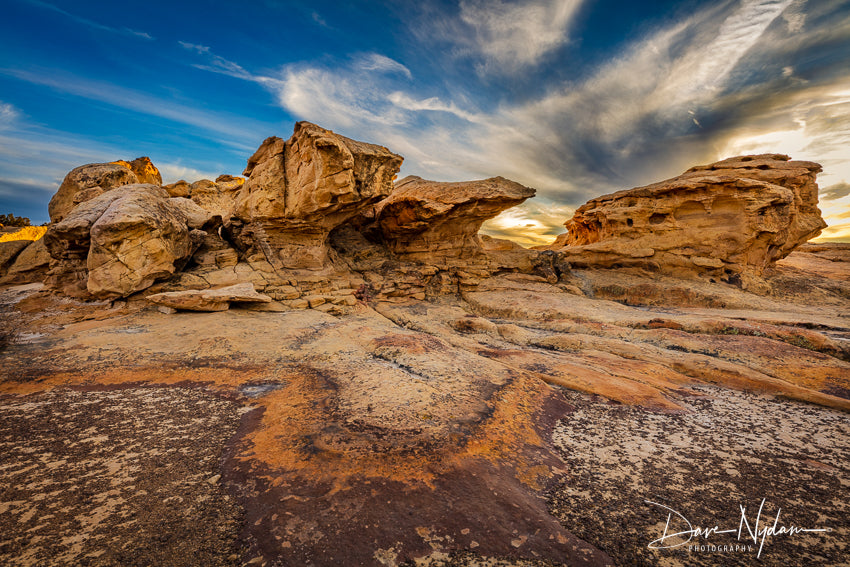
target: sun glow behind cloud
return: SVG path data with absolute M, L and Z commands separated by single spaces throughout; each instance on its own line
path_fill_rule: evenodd
M 805 100 L 797 102 L 787 109 L 787 114 L 791 119 L 791 128 L 754 133 L 743 133 L 728 140 L 723 153 L 731 155 L 772 152 L 776 148 L 780 148 L 794 159 L 815 161 L 824 165 L 824 171 L 817 177 L 821 192 L 820 207 L 828 226 L 817 241 L 850 240 L 850 220 L 847 215 L 850 210 L 850 196 L 829 190 L 846 183 L 850 178 L 850 90 L 842 83 L 832 88 Z

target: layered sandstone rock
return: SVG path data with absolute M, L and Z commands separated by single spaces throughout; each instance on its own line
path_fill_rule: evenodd
M 5 275 L 0 269 L 0 284 L 12 284 L 29 283 L 42 281 L 47 274 L 51 258 L 42 239 L 24 243 L 27 244 L 5 271 Z
M 63 221 L 51 226 L 44 238 L 48 250 L 54 261 L 47 282 L 48 286 L 73 296 L 106 298 L 125 297 L 148 287 L 156 280 L 171 277 L 194 250 L 193 239 L 199 241 L 205 233 L 190 235 L 189 220 L 178 205 L 173 204 L 165 190 L 154 185 L 134 184 L 107 192 L 76 207 Z
M 13 241 L 0 242 L 0 276 L 4 275 L 9 266 L 13 264 L 17 257 L 30 243 L 30 241 L 22 240 L 11 240 Z
M 568 233 L 556 242 L 555 247 L 566 246 L 563 250 L 573 265 L 595 267 L 640 266 L 676 274 L 696 273 L 747 278 L 760 275 L 765 267 L 786 256 L 798 246 L 817 235 L 826 226 L 817 207 L 816 175 L 822 167 L 813 162 L 791 161 L 785 155 L 765 154 L 732 158 L 708 165 L 695 167 L 673 179 L 593 199 L 578 209 L 566 225 Z
M 57 192 L 50 201 L 48 208 L 51 222 L 56 223 L 62 220 L 79 204 L 114 188 L 129 184 L 144 183 L 156 185 L 161 185 L 162 181 L 159 171 L 147 157 L 141 157 L 131 162 L 120 160 L 115 162 L 84 165 L 74 169 L 64 179 Z
M 304 268 L 317 269 L 324 265 L 327 257 L 327 238 L 330 231 L 392 191 L 392 182 L 402 163 L 402 158 L 381 146 L 355 141 L 306 122 L 298 122 L 292 137 L 286 142 L 276 137 L 268 138 L 249 160 L 244 175 L 248 176 L 238 195 L 228 227 L 248 257 L 260 253 L 275 270 Z
M 426 260 L 443 257 L 451 257 L 482 250 L 478 232 L 484 221 L 494 217 L 504 210 L 517 205 L 536 194 L 534 190 L 501 177 L 465 182 L 440 182 L 430 181 L 414 176 L 408 176 L 397 183 L 391 195 L 375 206 L 374 221 L 382 241 L 395 253 L 413 259 Z
M 214 215 L 229 218 L 239 192 L 245 182 L 245 178 L 228 175 L 221 175 L 213 182 L 205 179 L 190 184 L 189 196 L 194 202 Z
M 247 282 L 219 288 L 206 290 L 190 290 L 160 293 L 148 296 L 148 300 L 154 303 L 165 307 L 174 309 L 209 312 L 222 311 L 229 309 L 231 303 L 269 303 L 273 300 L 268 296 L 257 292 L 251 283 Z

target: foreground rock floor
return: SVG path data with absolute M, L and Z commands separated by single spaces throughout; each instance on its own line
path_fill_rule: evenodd
M 726 284 L 658 278 L 635 272 L 578 271 L 568 289 L 526 276 L 492 277 L 467 293 L 424 301 L 360 302 L 350 315 L 337 317 L 313 309 L 267 312 L 233 309 L 227 312 L 162 314 L 145 302 L 86 303 L 54 297 L 37 284 L 0 289 L 0 361 L 0 443 L 0 563 L 17 565 L 84 564 L 97 565 L 180 564 L 179 556 L 198 564 L 305 565 L 841 565 L 846 558 L 850 408 L 850 332 L 846 263 L 832 262 L 817 275 L 803 271 L 821 258 L 799 257 L 771 276 L 774 295 L 756 296 Z M 762 550 L 736 554 L 647 548 L 662 535 L 666 518 L 664 503 L 701 527 L 737 528 L 743 504 L 751 519 L 764 498 L 763 524 L 781 509 L 780 525 L 833 530 L 770 537 Z M 709 544 L 735 544 L 734 534 L 712 534 Z

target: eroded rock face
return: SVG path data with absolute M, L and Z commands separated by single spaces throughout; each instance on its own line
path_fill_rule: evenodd
M 167 292 L 151 295 L 147 299 L 153 303 L 174 309 L 209 312 L 222 311 L 229 309 L 231 302 L 244 303 L 269 303 L 273 300 L 269 296 L 256 292 L 251 282 L 246 282 L 216 289 L 202 290 L 190 290 L 171 292 Z
M 375 223 L 382 239 L 391 250 L 397 254 L 423 259 L 436 256 L 458 256 L 467 251 L 478 251 L 483 248 L 477 233 L 484 221 L 494 217 L 504 210 L 517 205 L 535 195 L 535 190 L 501 177 L 465 182 L 440 182 L 430 181 L 414 176 L 408 176 L 397 183 L 391 195 L 375 207 Z
M 215 181 L 201 180 L 191 184 L 189 194 L 190 199 L 214 215 L 229 218 L 239 192 L 245 182 L 245 178 L 227 175 L 221 175 Z
M 0 280 L 0 284 L 8 284 L 12 283 L 16 284 L 38 282 L 43 280 L 47 273 L 51 258 L 47 250 L 43 239 L 39 239 L 28 243 L 18 255 Z
M 161 174 L 148 157 L 144 156 L 129 162 L 122 160 L 118 160 L 114 163 L 122 165 L 130 169 L 136 176 L 139 183 L 158 185 L 162 184 Z
M 392 191 L 392 182 L 402 163 L 402 158 L 381 146 L 355 141 L 306 122 L 298 122 L 292 137 L 286 142 L 277 137 L 268 138 L 249 160 L 244 175 L 248 176 L 238 195 L 229 225 L 238 241 L 248 254 L 261 252 L 275 269 L 322 268 L 327 256 L 327 238 L 330 231 Z
M 18 256 L 30 243 L 30 241 L 20 240 L 12 240 L 14 241 L 0 242 L 0 276 L 5 275 L 6 271 L 15 261 Z
M 50 201 L 48 208 L 51 222 L 56 223 L 64 219 L 76 205 L 93 198 L 111 189 L 125 185 L 140 183 L 147 183 L 161 186 L 162 181 L 159 171 L 147 157 L 141 157 L 131 162 L 120 160 L 115 162 L 85 165 L 74 169 L 64 179 L 57 192 Z
M 817 235 L 826 226 L 817 207 L 816 175 L 822 167 L 813 162 L 791 161 L 785 155 L 766 154 L 732 158 L 708 165 L 694 167 L 678 177 L 658 183 L 596 198 L 583 205 L 566 224 L 568 232 L 554 247 L 567 246 L 563 249 L 572 265 L 594 267 L 641 266 L 676 274 L 699 273 L 746 278 L 760 275 L 765 267 L 786 256 L 798 246 Z
M 169 277 L 176 272 L 178 264 L 189 257 L 193 249 L 188 219 L 179 206 L 173 204 L 165 190 L 154 185 L 134 184 L 104 193 L 78 206 L 61 222 L 51 226 L 44 238 L 48 251 L 54 260 L 46 285 L 72 296 L 107 298 L 124 297 L 148 287 L 156 280 Z

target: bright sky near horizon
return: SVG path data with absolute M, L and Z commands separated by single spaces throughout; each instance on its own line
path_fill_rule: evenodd
M 400 176 L 412 174 L 435 180 L 465 180 L 501 175 L 537 189 L 539 196 L 487 223 L 487 232 L 529 244 L 551 241 L 577 206 L 596 196 L 673 177 L 691 166 L 745 153 L 779 152 L 822 164 L 820 206 L 829 225 L 820 239 L 850 241 L 850 0 L 598 0 L 324 1 L 246 0 L 170 1 L 0 0 L 0 212 L 26 216 L 39 223 L 47 220 L 47 203 L 68 170 L 83 164 L 150 156 L 168 182 L 240 174 L 247 159 L 267 136 L 289 137 L 295 120 L 308 120 L 352 138 L 381 144 L 406 158 Z

